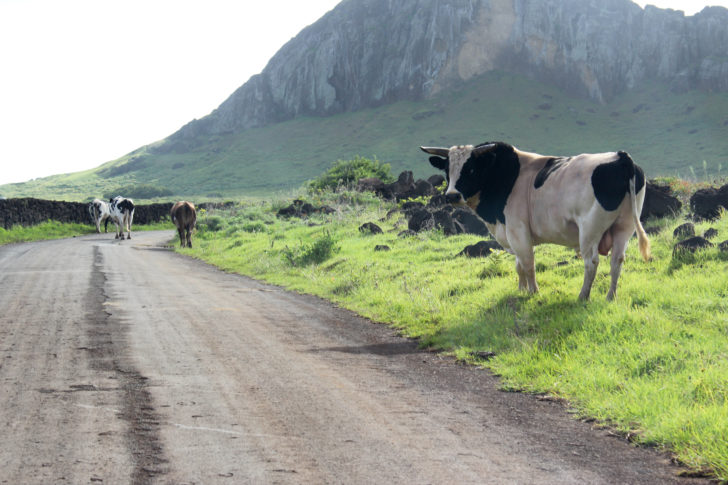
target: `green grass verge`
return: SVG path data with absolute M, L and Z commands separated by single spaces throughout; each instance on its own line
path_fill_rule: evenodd
M 503 252 L 478 261 L 456 255 L 467 245 L 480 240 L 466 235 L 447 237 L 437 232 L 405 238 L 397 237 L 407 224 L 399 215 L 386 216 L 391 206 L 362 194 L 334 194 L 312 203 L 335 205 L 338 213 L 301 220 L 281 220 L 273 215 L 283 202 L 250 201 L 223 212 L 200 212 L 192 249 L 179 250 L 229 271 L 238 272 L 298 291 L 323 297 L 378 322 L 390 323 L 407 336 L 418 338 L 422 346 L 439 349 L 474 364 L 486 366 L 502 377 L 503 387 L 565 398 L 578 416 L 593 418 L 629 436 L 634 442 L 671 451 L 689 467 L 728 481 L 728 280 L 725 255 L 712 248 L 694 256 L 672 257 L 672 229 L 679 221 L 662 221 L 664 230 L 652 239 L 654 259 L 648 263 L 641 260 L 634 243 L 629 248 L 615 303 L 604 301 L 609 284 L 608 261 L 603 257 L 589 303 L 576 301 L 583 277 L 583 264 L 572 251 L 547 244 L 536 249 L 537 275 L 541 292 L 531 297 L 518 291 L 513 257 Z M 698 225 L 699 233 L 710 227 L 718 228 L 721 240 L 728 237 L 728 218 Z M 365 235 L 357 229 L 363 222 L 375 222 L 385 230 L 381 235 Z M 481 360 L 478 352 L 495 352 L 492 360 Z M 374 251 L 377 245 L 388 245 L 391 251 Z
M 9 229 L 0 228 L 0 245 L 41 240 L 56 239 L 79 236 L 95 232 L 95 228 L 90 225 L 73 223 L 73 224 L 50 220 L 34 226 L 25 227 L 17 225 Z
M 27 227 L 17 225 L 9 229 L 0 228 L 0 246 L 5 244 L 55 239 L 59 239 L 73 237 L 95 233 L 95 227 L 89 224 L 67 223 L 63 223 L 56 221 L 49 220 L 40 224 Z M 153 224 L 133 226 L 133 231 L 172 229 L 173 225 L 169 222 L 162 222 Z M 113 237 L 113 229 L 109 234 Z

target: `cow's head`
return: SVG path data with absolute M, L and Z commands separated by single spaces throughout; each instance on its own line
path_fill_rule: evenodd
M 469 145 L 463 146 L 454 146 L 450 148 L 420 147 L 422 151 L 433 155 L 429 160 L 433 166 L 445 172 L 448 184 L 445 194 L 447 202 L 456 205 L 467 205 L 474 209 L 478 206 L 483 179 L 487 176 L 487 171 L 496 155 L 491 153 L 496 146 L 495 142 L 476 146 Z

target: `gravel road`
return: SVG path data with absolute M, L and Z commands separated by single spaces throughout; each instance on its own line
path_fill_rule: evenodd
M 133 233 L 134 239 L 120 242 L 108 234 L 0 247 L 0 484 L 152 483 L 257 484 L 277 483 L 544 484 L 708 483 L 699 479 L 678 477 L 679 469 L 654 450 L 637 448 L 593 425 L 571 419 L 561 403 L 540 400 L 533 396 L 498 391 L 498 381 L 487 372 L 460 365 L 449 358 L 423 351 L 382 324 L 375 324 L 323 301 L 220 271 L 165 249 L 173 231 Z

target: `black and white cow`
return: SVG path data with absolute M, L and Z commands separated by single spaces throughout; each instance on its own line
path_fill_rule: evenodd
M 134 204 L 132 199 L 131 199 L 118 196 L 110 200 L 109 205 L 110 217 L 116 226 L 116 239 L 124 239 L 124 232 L 126 229 L 127 235 L 127 239 L 131 239 L 131 230 L 134 212 Z
M 516 256 L 516 267 L 519 278 L 519 289 L 537 293 L 533 246 L 543 243 L 552 243 L 578 249 L 584 261 L 585 275 L 579 298 L 588 300 L 601 254 L 606 256 L 611 249 L 611 283 L 607 296 L 608 300 L 614 299 L 628 241 L 637 230 L 640 253 L 645 260 L 650 259 L 650 243 L 639 219 L 645 195 L 644 173 L 625 152 L 577 155 L 572 157 L 554 157 L 525 152 L 505 143 L 494 142 L 475 146 L 455 146 L 448 148 L 420 147 L 424 151 L 434 156 L 429 159 L 432 166 L 445 171 L 448 181 L 446 199 L 453 205 L 468 205 L 484 220 L 489 230 L 503 247 Z
M 108 224 L 110 215 L 109 206 L 107 203 L 97 198 L 90 203 L 88 207 L 90 215 L 96 227 L 97 233 L 100 233 L 100 226 L 101 222 L 104 222 L 105 232 L 108 232 Z

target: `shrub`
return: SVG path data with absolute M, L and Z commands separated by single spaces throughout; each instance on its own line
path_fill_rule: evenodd
M 200 233 L 209 232 L 216 232 L 220 231 L 225 228 L 227 224 L 224 218 L 216 215 L 212 215 L 197 220 L 197 229 Z
M 283 255 L 288 262 L 293 266 L 306 266 L 312 264 L 320 264 L 328 259 L 340 249 L 335 238 L 331 234 L 330 232 L 326 231 L 323 236 L 308 244 L 303 244 L 298 248 L 291 249 L 287 245 L 283 250 Z
M 390 165 L 379 162 L 376 158 L 370 159 L 357 156 L 352 160 L 345 161 L 341 160 L 336 161 L 329 170 L 317 178 L 309 182 L 309 190 L 316 191 L 334 190 L 340 187 L 353 188 L 360 178 L 376 177 L 386 183 L 394 182 L 394 179 L 390 172 Z

